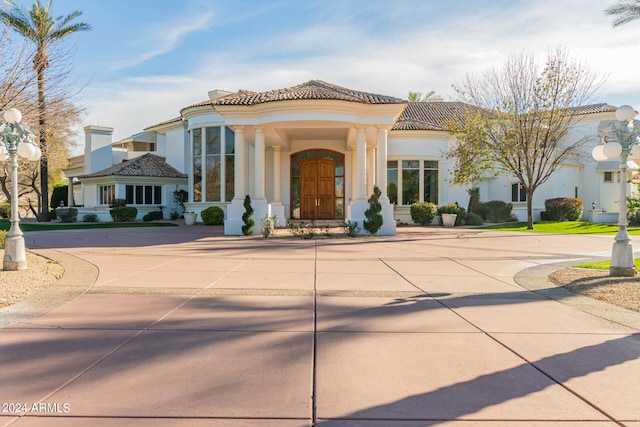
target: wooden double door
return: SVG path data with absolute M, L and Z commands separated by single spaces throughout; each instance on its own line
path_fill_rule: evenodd
M 331 219 L 335 218 L 335 178 L 336 162 L 333 160 L 321 158 L 310 159 L 302 160 L 300 164 L 300 219 Z

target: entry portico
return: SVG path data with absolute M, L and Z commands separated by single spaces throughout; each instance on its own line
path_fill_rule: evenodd
M 207 181 L 218 187 L 218 178 L 209 179 L 213 169 L 225 179 L 221 200 L 228 200 L 225 224 L 225 234 L 241 234 L 244 195 L 250 195 L 256 223 L 267 214 L 277 217 L 279 225 L 284 225 L 287 219 L 357 221 L 361 227 L 374 185 L 381 190 L 383 226 L 378 234 L 387 235 L 396 234 L 393 207 L 387 196 L 387 134 L 406 107 L 406 100 L 352 90 L 320 81 L 312 81 L 290 88 L 264 92 L 211 93 L 209 101 L 187 107 L 180 112 L 186 121 L 190 144 L 192 204 L 206 201 Z M 208 158 L 216 149 L 211 144 L 225 147 L 220 152 L 226 161 Z M 207 143 L 216 139 L 210 135 L 219 136 L 219 142 Z M 225 132 L 217 130 L 217 126 L 225 127 Z

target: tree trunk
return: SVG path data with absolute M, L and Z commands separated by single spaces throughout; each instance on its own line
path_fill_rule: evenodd
M 45 72 L 46 64 L 42 63 L 44 56 L 41 55 L 37 64 L 38 86 L 38 101 L 39 123 L 39 143 L 43 154 L 40 160 L 40 178 L 41 196 L 39 221 L 50 221 L 49 209 L 48 176 L 48 167 L 47 156 L 48 158 L 46 135 L 46 116 L 45 89 Z
M 527 229 L 529 230 L 534 230 L 533 215 L 532 206 L 533 192 L 528 189 L 526 189 L 526 193 L 527 213 Z

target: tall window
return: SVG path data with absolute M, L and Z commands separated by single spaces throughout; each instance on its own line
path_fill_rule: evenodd
M 99 205 L 110 205 L 115 198 L 115 185 L 106 185 L 104 186 L 99 186 L 98 199 Z
M 193 202 L 212 202 L 231 201 L 234 195 L 235 148 L 234 133 L 229 127 L 205 127 L 190 130 L 192 147 L 193 197 Z
M 387 193 L 391 203 L 402 205 L 410 205 L 417 202 L 431 202 L 438 205 L 439 181 L 439 174 L 438 161 L 426 160 L 389 160 L 387 163 Z
M 521 183 L 517 182 L 519 183 L 513 183 L 511 186 L 511 201 L 514 202 L 526 202 L 526 193 L 524 187 Z

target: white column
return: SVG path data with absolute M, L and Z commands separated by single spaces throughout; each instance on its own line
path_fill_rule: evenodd
M 234 171 L 234 200 L 239 201 L 243 201 L 246 194 L 244 175 L 245 173 L 244 167 L 245 163 L 245 153 L 244 126 L 238 126 L 233 128 L 235 133 L 234 142 L 235 162 Z
M 356 167 L 357 178 L 356 199 L 361 200 L 366 200 L 366 150 L 367 146 L 366 141 L 366 127 L 358 127 L 357 144 L 357 150 L 356 154 L 357 160 L 357 169 Z
M 367 152 L 366 175 L 366 186 L 367 190 L 366 195 L 369 196 L 373 194 L 374 180 L 374 146 L 367 146 Z
M 387 188 L 387 128 L 377 128 L 377 148 L 376 152 L 378 161 L 377 166 L 377 185 L 381 192 L 381 201 L 388 201 Z
M 255 139 L 254 144 L 255 150 L 254 157 L 255 155 L 254 168 L 254 189 L 255 193 L 254 198 L 257 200 L 266 200 L 265 193 L 265 150 L 264 127 L 256 127 L 255 132 Z
M 273 176 L 274 194 L 274 203 L 280 203 L 281 201 L 281 146 L 273 146 L 273 170 L 274 178 Z
M 351 166 L 350 170 L 351 176 L 351 195 L 350 200 L 355 200 L 357 193 L 357 157 L 356 153 L 357 153 L 356 149 L 357 149 L 356 145 L 350 145 L 351 157 Z
M 68 192 L 67 196 L 68 200 L 68 206 L 70 207 L 75 205 L 74 200 L 73 187 L 74 189 L 73 182 L 73 177 L 69 177 L 68 180 Z

